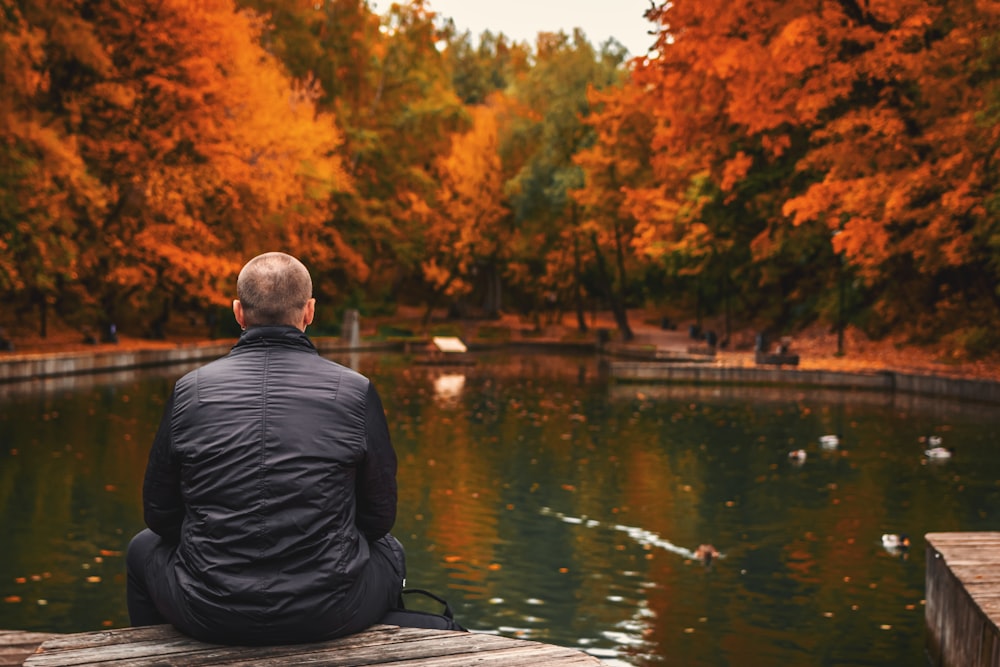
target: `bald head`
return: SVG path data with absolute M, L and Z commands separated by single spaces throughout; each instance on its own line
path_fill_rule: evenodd
M 237 299 L 233 305 L 237 320 L 244 328 L 254 326 L 281 325 L 295 326 L 303 330 L 312 322 L 315 302 L 312 298 L 312 283 L 308 270 L 298 259 L 282 252 L 269 252 L 253 258 L 242 268 L 237 281 Z

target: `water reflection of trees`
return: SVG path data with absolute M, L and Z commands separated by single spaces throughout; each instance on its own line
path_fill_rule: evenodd
M 373 377 L 383 397 L 400 462 L 400 514 L 395 531 L 408 548 L 410 584 L 444 592 L 469 626 L 633 656 L 639 665 L 663 655 L 691 664 L 739 663 L 738 655 L 769 656 L 782 665 L 789 651 L 843 658 L 859 640 L 873 642 L 871 622 L 898 627 L 898 644 L 919 645 L 922 554 L 916 549 L 905 563 L 879 549 L 881 532 L 979 527 L 996 518 L 1000 465 L 985 442 L 999 421 L 980 408 L 873 393 L 754 387 L 609 383 L 592 354 L 566 359 L 518 354 L 458 368 L 414 366 L 401 355 L 363 355 L 356 366 Z M 18 454 L 0 450 L 0 518 L 25 541 L 0 556 L 0 574 L 29 575 L 45 567 L 67 583 L 40 582 L 31 595 L 53 598 L 48 611 L 22 607 L 27 622 L 51 623 L 51 614 L 123 623 L 122 583 L 113 581 L 114 557 L 106 559 L 103 584 L 87 584 L 81 567 L 141 523 L 138 500 L 146 452 L 176 370 L 167 370 L 79 388 L 7 394 L 0 403 L 0 442 Z M 944 466 L 921 465 L 916 439 L 933 427 L 952 440 L 968 441 L 967 454 Z M 709 569 L 662 545 L 664 541 L 689 549 L 711 541 L 727 555 Z M 806 465 L 793 468 L 786 457 L 793 446 L 809 449 Z M 838 449 L 822 449 L 818 437 L 834 431 L 842 436 Z M 545 513 L 544 508 L 581 521 L 563 521 Z M 53 543 L 64 555 L 53 559 Z M 104 588 L 104 602 L 92 600 Z
M 64 631 L 128 625 L 125 609 L 122 554 L 129 538 L 141 527 L 141 485 L 149 445 L 165 399 L 166 381 L 127 373 L 100 377 L 45 380 L 0 396 L 0 517 L 9 541 L 0 555 L 3 598 L 20 600 L 0 608 L 5 620 L 0 627 Z
M 899 625 L 899 616 L 876 601 L 879 585 L 889 589 L 899 605 L 920 604 L 919 576 L 908 583 L 879 566 L 878 535 L 889 527 L 938 512 L 930 504 L 947 480 L 926 481 L 926 471 L 897 443 L 925 428 L 976 412 L 960 404 L 873 392 L 757 387 L 606 383 L 594 358 L 552 364 L 530 357 L 466 369 L 459 400 L 422 402 L 420 409 L 397 423 L 403 433 L 422 436 L 417 462 L 433 459 L 400 502 L 432 508 L 422 516 L 429 539 L 448 548 L 421 562 L 428 573 L 444 568 L 473 623 L 500 625 L 507 632 L 608 646 L 641 660 L 650 655 L 778 655 L 776 641 L 813 654 L 839 654 L 838 633 L 823 633 L 818 625 L 857 606 Z M 688 547 L 721 539 L 728 557 L 712 572 L 609 525 L 630 525 Z M 406 382 L 391 389 L 401 397 L 432 390 L 437 369 L 407 370 Z M 678 627 L 712 635 L 715 648 L 696 642 L 678 652 Z M 799 470 L 789 467 L 785 452 L 794 445 L 810 448 L 810 462 Z M 579 523 L 538 520 L 541 507 L 582 519 Z M 843 448 L 821 449 L 818 438 L 827 433 L 844 433 Z M 906 641 L 919 643 L 919 624 L 915 615 Z M 894 461 L 888 468 L 901 485 L 886 485 L 886 456 Z M 890 417 L 915 412 L 925 425 Z M 790 628 L 775 631 L 776 618 Z

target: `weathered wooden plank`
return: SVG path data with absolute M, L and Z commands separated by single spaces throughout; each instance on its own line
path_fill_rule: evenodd
M 467 667 L 471 665 L 513 667 L 556 667 L 591 666 L 600 664 L 597 659 L 582 652 L 567 648 L 561 648 L 529 641 L 530 646 L 510 648 L 472 655 L 454 655 L 437 659 L 412 661 L 408 660 L 374 663 L 366 667 L 385 667 L 391 665 L 395 667 L 415 667 L 419 666 L 436 667 Z
M 597 660 L 583 654 L 590 662 L 580 662 L 581 652 L 570 649 L 492 635 L 472 633 L 453 633 L 447 637 L 439 637 L 413 642 L 376 645 L 340 651 L 329 646 L 308 652 L 270 656 L 263 659 L 255 655 L 244 660 L 214 663 L 197 662 L 197 665 L 224 664 L 230 667 L 281 667 L 293 659 L 296 663 L 331 667 L 375 667 L 383 665 L 428 665 L 439 666 L 481 664 L 526 665 L 562 665 L 574 653 L 578 662 L 569 664 L 597 664 Z
M 0 630 L 0 667 L 21 666 L 25 659 L 33 653 L 38 646 L 55 635 L 48 633 Z
M 989 564 L 963 565 L 955 565 L 949 561 L 948 562 L 952 572 L 960 581 L 969 586 L 981 586 L 983 587 L 994 586 L 1000 581 L 1000 572 L 988 571 L 985 567 L 991 567 L 996 568 L 999 563 Z
M 960 547 L 967 547 L 977 545 L 996 545 L 1000 544 L 1000 533 L 993 531 L 975 531 L 971 532 L 941 533 L 927 533 L 926 539 L 932 542 L 937 548 L 953 546 Z M 957 556 L 961 554 L 960 550 L 959 552 L 948 554 L 951 556 Z
M 166 657 L 170 657 L 171 664 L 190 664 L 190 660 L 212 660 L 219 656 L 227 660 L 234 660 L 248 654 L 264 657 L 274 654 L 287 655 L 318 644 L 282 645 L 258 647 L 220 645 L 201 642 L 181 634 L 170 626 L 158 626 L 66 635 L 44 643 L 38 653 L 24 664 L 34 667 L 48 667 L 107 663 L 122 664 L 143 664 L 148 659 L 161 662 Z M 381 646 L 418 639 L 435 638 L 446 631 L 422 631 L 415 629 L 399 629 L 394 626 L 379 626 L 366 632 L 319 644 L 347 651 L 371 645 Z
M 124 628 L 104 631 L 77 633 L 57 636 L 46 642 L 46 651 L 74 650 L 124 645 L 136 647 L 148 644 L 153 645 L 160 643 L 175 642 L 180 645 L 189 644 L 201 646 L 205 644 L 180 633 L 169 624 L 135 628 Z M 396 640 L 405 639 L 408 633 L 420 634 L 414 629 L 398 629 L 394 626 L 375 626 L 365 632 L 343 638 L 337 641 L 366 643 L 386 641 L 380 634 L 395 631 Z
M 363 645 L 351 645 L 337 640 L 316 644 L 279 647 L 267 647 L 267 651 L 251 648 L 239 651 L 225 652 L 210 657 L 204 654 L 192 655 L 193 662 L 174 662 L 177 666 L 221 664 L 236 667 L 252 665 L 257 667 L 282 666 L 292 661 L 299 664 L 322 665 L 355 665 L 359 667 L 408 660 L 425 660 L 436 659 L 442 656 L 462 655 L 468 660 L 470 655 L 501 648 L 509 643 L 505 638 L 487 635 L 474 635 L 458 632 L 451 632 L 446 635 L 433 634 L 425 638 L 411 637 L 406 641 L 379 642 Z
M 358 666 L 397 665 L 515 665 L 599 665 L 598 659 L 577 650 L 491 634 L 376 626 L 365 632 L 325 642 L 276 646 L 232 646 L 204 643 L 184 636 L 168 625 L 58 636 L 44 642 L 37 652 L 24 662 L 25 667 L 68 667 L 78 665 L 104 665 L 108 667 L 142 667 L 167 664 L 177 667 L 216 665 L 261 667 L 294 664 Z

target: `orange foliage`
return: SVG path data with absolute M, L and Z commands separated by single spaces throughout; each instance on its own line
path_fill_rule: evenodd
M 317 114 L 308 91 L 290 82 L 279 63 L 259 45 L 261 22 L 249 13 L 237 11 L 230 0 L 191 3 L 184 0 L 169 0 L 151 5 L 100 3 L 92 11 L 101 20 L 93 22 L 78 14 L 73 4 L 53 3 L 26 16 L 10 43 L 27 58 L 12 63 L 15 80 L 21 81 L 21 108 L 2 113 L 4 134 L 37 158 L 24 173 L 24 184 L 33 185 L 48 210 L 35 213 L 34 242 L 41 256 L 58 232 L 74 242 L 72 280 L 81 299 L 101 306 L 105 317 L 115 317 L 116 303 L 141 307 L 161 299 L 224 304 L 231 296 L 231 278 L 248 253 L 276 246 L 302 251 L 270 223 L 274 217 L 285 218 L 285 230 L 322 229 L 329 195 L 348 186 L 336 152 L 340 139 L 332 117 Z M 72 86 L 53 86 L 54 77 L 75 76 Z M 55 56 L 44 61 L 36 52 L 42 46 Z M 25 211 L 38 208 L 26 197 L 20 207 Z M 44 93 L 56 103 L 43 107 Z M 162 290 L 155 294 L 147 289 L 153 283 Z M 67 194 L 52 196 L 60 185 Z
M 998 125 L 981 122 L 996 88 L 996 77 L 982 77 L 995 55 L 990 46 L 1000 32 L 1000 13 L 986 3 L 926 3 L 915 0 L 885 0 L 879 3 L 780 1 L 759 3 L 677 1 L 657 7 L 649 13 L 661 26 L 657 56 L 636 64 L 632 83 L 646 94 L 645 110 L 655 118 L 654 190 L 631 198 L 645 248 L 677 238 L 676 225 L 699 210 L 689 207 L 691 188 L 707 172 L 711 186 L 697 189 L 759 227 L 753 247 L 774 254 L 816 243 L 828 243 L 829 253 L 841 253 L 870 286 L 891 285 L 900 266 L 914 264 L 932 282 L 956 267 L 982 267 L 988 259 L 974 234 L 989 225 L 985 202 L 996 190 L 996 180 L 987 166 L 997 160 Z M 758 189 L 772 171 L 791 158 L 797 175 L 771 180 L 772 188 Z M 824 227 L 827 240 L 807 240 Z M 626 88 L 619 93 L 624 100 L 633 94 Z M 888 289 L 882 298 L 898 298 Z
M 493 110 L 485 105 L 471 108 L 473 123 L 469 132 L 454 135 L 450 152 L 437 160 L 436 171 L 440 183 L 435 206 L 424 210 L 427 222 L 424 234 L 426 249 L 422 266 L 424 278 L 435 290 L 452 296 L 467 293 L 471 288 L 468 279 L 477 261 L 495 260 L 504 254 L 504 233 L 499 223 L 508 212 L 502 203 L 503 187 L 500 160 L 497 150 L 497 127 Z

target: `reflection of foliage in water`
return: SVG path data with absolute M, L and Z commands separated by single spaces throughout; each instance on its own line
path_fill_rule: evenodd
M 881 533 L 993 529 L 1000 501 L 1000 454 L 990 446 L 1000 429 L 998 410 L 874 394 L 747 388 L 616 384 L 607 380 L 595 356 L 543 357 L 527 353 L 490 359 L 462 368 L 412 366 L 405 357 L 359 355 L 351 360 L 374 378 L 382 394 L 400 459 L 400 508 L 395 532 L 408 548 L 409 583 L 445 594 L 467 626 L 575 646 L 638 665 L 666 661 L 692 665 L 749 664 L 747 656 L 759 656 L 759 664 L 855 664 L 881 657 L 885 664 L 918 663 L 923 641 L 923 549 L 919 539 L 904 560 L 881 549 Z M 0 594 L 22 599 L 0 605 L 0 627 L 63 631 L 125 625 L 122 549 L 141 523 L 139 499 L 145 456 L 176 369 L 168 373 L 131 375 L 108 384 L 80 379 L 80 386 L 0 395 L 0 517 L 11 540 L 0 554 Z M 920 438 L 933 432 L 959 447 L 960 456 L 942 465 L 924 465 Z M 687 553 L 705 541 L 715 544 L 727 557 L 706 568 Z M 802 447 L 810 454 L 801 468 L 789 464 L 787 450 Z M 841 437 L 837 449 L 822 449 L 818 437 L 833 432 Z

